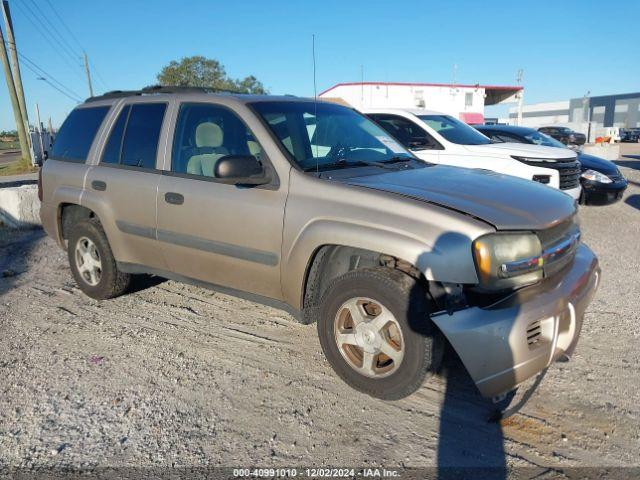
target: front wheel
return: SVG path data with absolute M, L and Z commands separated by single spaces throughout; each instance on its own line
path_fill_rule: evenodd
M 317 328 L 321 345 L 327 359 L 336 373 L 348 384 L 359 391 L 381 399 L 394 400 L 408 396 L 421 386 L 427 374 L 439 368 L 443 354 L 443 339 L 429 317 L 430 310 L 425 288 L 414 279 L 399 271 L 381 267 L 351 271 L 334 280 L 322 297 Z

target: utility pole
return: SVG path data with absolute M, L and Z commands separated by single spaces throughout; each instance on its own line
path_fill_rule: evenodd
M 22 82 L 21 73 L 18 58 L 15 37 L 8 0 L 3 0 L 2 2 L 3 12 L 7 34 L 8 49 L 11 62 L 13 80 L 17 95 L 21 113 L 27 134 L 29 133 L 29 126 L 28 115 Z
M 38 103 L 36 104 L 37 129 L 40 149 L 40 161 L 38 162 L 41 166 L 44 162 L 44 152 L 45 152 L 43 140 L 43 126 L 41 122 L 40 116 L 40 112 Z
M 520 126 L 522 125 L 523 113 L 523 101 L 524 89 L 522 88 L 518 93 L 517 121 L 517 125 Z M 524 69 L 519 69 L 517 72 L 517 78 L 516 76 L 518 86 L 521 85 L 524 73 Z
M 8 58 L 1 27 L 0 29 L 0 55 L 4 70 L 8 90 L 12 105 L 21 151 L 23 161 L 30 159 L 30 150 L 25 129 L 25 124 L 22 117 L 19 103 Z
M 94 97 L 93 91 L 91 78 L 89 66 L 88 59 L 86 52 L 84 54 L 84 64 L 87 78 L 90 96 L 90 97 Z
M 360 67 L 361 81 L 361 107 L 364 107 L 364 67 L 361 63 Z

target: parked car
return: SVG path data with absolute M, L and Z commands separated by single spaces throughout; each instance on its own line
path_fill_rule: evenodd
M 441 362 L 445 336 L 485 397 L 499 396 L 575 350 L 584 313 L 598 285 L 599 269 L 595 254 L 581 242 L 574 201 L 562 192 L 528 181 L 485 171 L 433 165 L 420 161 L 374 123 L 354 110 L 340 105 L 290 97 L 214 94 L 202 90 L 161 88 L 108 94 L 88 100 L 70 112 L 40 173 L 41 217 L 46 232 L 67 250 L 71 271 L 80 289 L 93 299 L 108 299 L 125 293 L 134 274 L 150 274 L 220 290 L 285 309 L 304 323 L 316 322 L 322 349 L 335 372 L 352 387 L 379 398 L 394 399 L 410 395 Z
M 595 156 L 582 153 L 578 153 L 578 159 L 581 165 L 581 175 L 580 179 L 582 187 L 581 203 L 591 205 L 605 205 L 613 203 L 621 199 L 628 183 L 626 179 L 613 162 Z M 492 140 L 498 142 L 533 144 L 561 148 L 567 147 L 557 140 L 531 128 L 505 125 L 479 125 L 474 127 Z
M 621 130 L 620 134 L 621 138 L 620 142 L 640 142 L 640 128 L 631 128 L 627 129 Z
M 493 170 L 497 172 L 535 181 L 561 190 L 577 200 L 580 196 L 581 190 L 579 178 L 580 172 L 576 154 L 570 151 L 534 145 L 516 145 L 493 142 L 472 127 L 453 117 L 442 113 L 423 110 L 367 109 L 363 111 L 418 157 L 428 162 L 469 168 Z
M 568 127 L 556 126 L 551 126 L 547 127 L 542 127 L 537 130 L 559 141 L 567 146 L 582 146 L 586 141 L 586 135 L 574 131 Z

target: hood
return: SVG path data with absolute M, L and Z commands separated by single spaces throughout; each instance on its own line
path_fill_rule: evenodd
M 550 147 L 530 144 L 514 143 L 494 143 L 496 144 L 476 145 L 465 145 L 464 147 L 471 153 L 482 155 L 486 155 L 499 154 L 500 156 L 511 155 L 534 158 L 557 159 L 576 159 L 576 153 L 566 148 Z
M 617 169 L 616 165 L 612 162 L 608 160 L 598 157 L 591 155 L 579 153 L 578 158 L 584 170 L 585 169 L 591 169 L 602 173 L 606 175 L 612 175 L 617 173 Z
M 547 228 L 573 215 L 576 209 L 574 200 L 565 193 L 538 183 L 485 170 L 469 169 L 439 165 L 415 169 L 389 172 L 359 177 L 352 177 L 344 180 L 349 184 L 393 193 L 435 204 L 474 216 L 492 225 L 499 230 L 535 230 Z

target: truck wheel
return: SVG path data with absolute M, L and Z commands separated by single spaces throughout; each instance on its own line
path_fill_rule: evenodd
M 106 236 L 98 220 L 94 218 L 88 218 L 80 221 L 73 226 L 68 239 L 68 257 L 72 273 L 80 289 L 89 297 L 100 300 L 112 298 L 121 295 L 126 292 L 131 280 L 131 275 L 119 271 L 114 258 Z
M 414 279 L 399 271 L 380 267 L 351 271 L 335 279 L 323 295 L 320 306 L 320 315 L 317 325 L 321 345 L 327 359 L 336 373 L 348 384 L 359 391 L 381 399 L 394 400 L 408 396 L 421 386 L 428 372 L 436 371 L 440 366 L 444 349 L 444 339 L 429 318 L 430 308 L 425 289 Z

